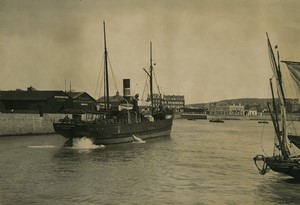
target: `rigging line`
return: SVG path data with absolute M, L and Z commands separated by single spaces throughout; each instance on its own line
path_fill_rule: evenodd
M 111 71 L 113 78 L 116 90 L 119 92 L 116 82 L 115 76 L 113 70 L 109 56 L 110 55 L 107 55 L 109 63 L 111 70 Z
M 103 55 L 102 60 L 100 66 L 101 64 L 100 69 L 98 75 L 96 86 L 94 95 L 98 98 L 100 98 L 101 91 L 102 85 L 101 87 L 102 83 L 102 80 L 101 80 L 100 84 L 100 88 L 98 97 L 97 94 L 100 78 L 101 79 L 102 79 L 102 74 L 103 74 L 102 70 L 103 72 L 104 62 L 104 52 Z
M 98 96 L 98 98 L 100 98 L 102 94 L 104 83 L 103 78 L 104 72 L 105 71 L 101 72 L 101 76 L 100 77 L 101 81 L 100 82 L 100 86 Z
M 291 141 L 289 145 L 290 149 L 292 149 L 293 152 L 291 153 L 296 154 L 295 145 L 294 147 L 292 142 Z
M 159 95 L 161 95 L 160 89 L 158 85 L 156 76 L 154 70 L 153 71 L 155 81 L 158 91 Z
M 138 86 L 138 84 L 137 82 L 134 88 L 132 93 L 134 94 L 135 93 Z
M 276 135 L 274 134 L 275 135 L 274 138 L 274 144 L 273 151 L 273 155 L 275 155 L 276 149 L 276 144 L 277 140 L 276 139 Z
M 144 99 L 144 95 L 147 85 L 148 77 L 150 76 L 146 75 L 146 79 L 143 91 L 142 98 L 143 99 Z
M 291 130 L 293 134 L 298 135 L 297 128 L 296 130 L 296 125 L 294 124 L 295 120 L 293 118 L 292 121 L 289 122 L 287 126 L 288 129 L 290 126 L 290 130 Z
M 261 148 L 263 153 L 267 156 L 268 156 L 265 151 L 263 145 L 263 138 L 264 132 L 265 124 L 263 124 L 263 127 L 261 135 Z
M 277 146 L 276 145 L 278 141 L 278 139 L 275 133 L 274 134 L 274 139 L 273 154 L 274 157 L 275 153 L 276 151 L 277 153 L 277 148 L 276 150 Z M 268 86 L 268 92 L 269 94 L 273 91 L 271 91 L 271 88 L 272 87 Z M 271 80 L 273 80 L 275 76 L 274 73 L 271 78 Z
M 144 99 L 144 95 L 147 87 L 148 90 L 148 78 L 149 76 L 148 71 L 145 73 L 147 73 L 146 78 L 145 84 L 143 90 L 142 99 L 141 97 L 142 101 Z M 148 66 L 150 64 L 150 60 L 149 59 L 146 65 L 146 66 L 144 66 L 143 68 L 146 72 L 146 69 L 144 67 L 149 67 Z

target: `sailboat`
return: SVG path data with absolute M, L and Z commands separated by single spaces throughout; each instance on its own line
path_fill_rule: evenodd
M 300 177 L 300 155 L 292 154 L 291 149 L 292 144 L 296 145 L 296 147 L 300 148 L 300 136 L 293 134 L 288 133 L 288 127 L 290 126 L 290 122 L 287 122 L 286 105 L 286 99 L 285 86 L 283 82 L 282 75 L 281 67 L 280 66 L 279 53 L 277 50 L 277 62 L 276 60 L 268 34 L 267 35 L 267 42 L 271 66 L 275 80 L 276 88 L 276 92 L 274 92 L 272 78 L 270 80 L 270 85 L 272 93 L 272 104 L 268 102 L 268 107 L 271 117 L 273 124 L 275 135 L 275 139 L 273 156 L 269 156 L 259 155 L 253 158 L 256 166 L 258 169 L 260 174 L 264 175 L 271 169 L 272 171 L 287 175 L 299 179 Z M 291 77 L 294 83 L 293 84 L 298 95 L 299 95 L 300 91 L 300 62 L 286 61 L 282 61 L 280 62 L 286 64 Z M 275 93 L 277 93 L 277 97 L 279 100 L 280 110 L 277 110 Z M 289 141 L 292 143 L 291 145 Z
M 61 119 L 53 124 L 55 132 L 68 139 L 67 144 L 72 144 L 73 139 L 85 137 L 91 139 L 96 145 L 103 145 L 125 143 L 133 142 L 136 139 L 145 140 L 151 138 L 170 136 L 173 122 L 173 112 L 164 107 L 157 108 L 153 106 L 153 74 L 152 51 L 152 44 L 150 41 L 150 65 L 147 73 L 150 83 L 150 96 L 151 104 L 148 112 L 143 113 L 138 106 L 138 95 L 132 96 L 130 94 L 130 79 L 123 79 L 123 97 L 120 96 L 120 102 L 116 105 L 110 102 L 109 91 L 108 68 L 108 56 L 106 40 L 105 23 L 103 21 L 104 35 L 104 102 L 104 108 L 100 109 L 95 113 L 92 113 L 92 119 L 86 120 L 82 119 L 84 114 L 74 114 L 72 119 Z

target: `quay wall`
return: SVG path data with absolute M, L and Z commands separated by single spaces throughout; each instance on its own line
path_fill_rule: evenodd
M 271 121 L 271 116 L 269 115 L 261 115 L 243 116 L 238 116 L 222 115 L 214 116 L 208 115 L 208 119 L 212 119 L 217 118 L 224 120 L 262 120 Z M 287 116 L 287 120 L 290 121 L 300 121 L 300 115 L 298 114 L 288 114 Z M 279 118 L 280 120 L 280 115 Z
M 50 134 L 54 133 L 53 122 L 58 120 L 65 116 L 64 114 L 46 114 L 42 117 L 41 118 L 39 114 L 26 114 L 6 113 L 0 113 L 0 136 L 20 135 L 39 134 Z

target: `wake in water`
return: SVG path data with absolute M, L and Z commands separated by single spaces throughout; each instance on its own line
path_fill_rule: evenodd
M 143 140 L 140 138 L 135 136 L 135 135 L 131 136 L 133 137 L 133 143 L 145 143 L 147 142 Z
M 58 146 L 50 145 L 33 145 L 31 146 L 26 146 L 29 148 L 54 148 Z
M 86 137 L 81 137 L 83 138 L 75 138 L 73 139 L 73 143 L 71 144 L 73 144 L 72 148 L 77 149 L 94 149 L 103 148 L 106 146 L 102 145 L 95 145 L 91 139 Z

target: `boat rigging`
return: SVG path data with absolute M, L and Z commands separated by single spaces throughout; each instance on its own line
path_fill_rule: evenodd
M 296 178 L 300 178 L 300 156 L 291 154 L 290 149 L 288 145 L 288 140 L 298 147 L 300 150 L 300 136 L 293 134 L 288 134 L 287 127 L 286 100 L 286 96 L 284 90 L 284 85 L 282 77 L 282 73 L 280 63 L 281 62 L 286 64 L 291 75 L 293 77 L 294 83 L 298 88 L 298 94 L 299 96 L 300 76 L 300 62 L 280 61 L 279 51 L 277 51 L 277 62 L 272 48 L 272 46 L 268 34 L 267 35 L 267 44 L 271 66 L 276 83 L 275 83 L 277 92 L 274 91 L 273 83 L 272 78 L 269 80 L 271 89 L 272 97 L 272 104 L 268 102 L 268 107 L 269 111 L 272 121 L 274 129 L 276 139 L 274 145 L 274 149 L 273 156 L 266 156 L 259 154 L 253 158 L 256 165 L 258 169 L 260 174 L 266 174 L 270 169 L 276 172 L 280 173 Z M 279 101 L 280 110 L 278 110 L 276 104 L 275 100 L 276 98 L 275 93 L 278 95 Z M 259 162 L 263 162 L 262 166 L 259 166 Z
M 80 114 L 73 115 L 73 119 L 63 119 L 53 123 L 54 128 L 57 133 L 68 139 L 68 144 L 72 144 L 73 139 L 85 137 L 90 138 L 96 144 L 101 144 L 105 145 L 110 144 L 127 143 L 137 139 L 145 140 L 146 139 L 170 136 L 173 122 L 173 113 L 167 109 L 163 109 L 154 110 L 153 101 L 153 74 L 152 51 L 152 41 L 150 44 L 150 70 L 148 74 L 150 79 L 151 114 L 142 112 L 142 108 L 138 105 L 139 95 L 132 96 L 130 93 L 130 79 L 123 79 L 123 96 L 116 96 L 117 100 L 113 102 L 110 98 L 109 93 L 108 57 L 105 26 L 105 22 L 103 22 L 104 36 L 104 105 L 104 110 L 100 108 L 97 112 L 93 114 L 93 118 L 89 120 L 82 119 L 82 115 Z

